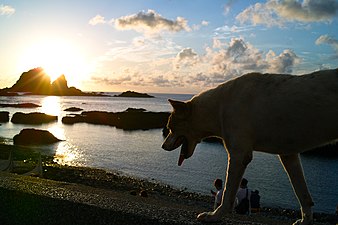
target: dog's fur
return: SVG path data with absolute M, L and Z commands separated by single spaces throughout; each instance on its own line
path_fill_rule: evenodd
M 317 72 L 300 76 L 276 74 L 270 74 L 250 73 L 222 84 L 215 88 L 204 92 L 194 97 L 190 101 L 184 102 L 169 100 L 174 109 L 168 121 L 167 127 L 170 131 L 161 148 L 171 151 L 182 145 L 179 161 L 179 165 L 192 155 L 197 144 L 205 137 L 214 136 L 222 138 L 228 154 L 228 164 L 225 188 L 221 205 L 213 212 L 205 212 L 197 216 L 199 220 L 210 222 L 220 220 L 225 213 L 231 213 L 234 206 L 235 196 L 240 184 L 241 179 L 247 166 L 252 159 L 252 151 L 257 151 L 278 154 L 293 186 L 296 195 L 301 206 L 302 218 L 294 224 L 312 224 L 312 210 L 313 202 L 305 181 L 299 156 L 301 152 L 336 141 L 338 137 L 338 69 Z

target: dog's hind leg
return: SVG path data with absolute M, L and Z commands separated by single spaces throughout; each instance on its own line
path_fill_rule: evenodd
M 229 213 L 232 213 L 237 192 L 242 178 L 246 168 L 249 163 L 252 159 L 252 151 L 247 151 L 240 149 L 236 149 L 236 152 L 230 153 L 228 155 L 229 160 L 228 161 L 227 173 L 226 177 L 225 188 L 223 194 L 222 202 L 220 206 L 216 210 L 212 212 L 205 212 L 198 215 L 197 220 L 205 222 L 216 222 L 221 220 L 222 216 Z
M 281 155 L 279 156 L 284 168 L 288 175 L 293 187 L 294 191 L 301 206 L 302 219 L 295 222 L 294 225 L 308 225 L 313 223 L 312 207 L 314 204 L 313 202 L 305 181 L 303 170 L 299 156 L 299 154 L 294 154 L 290 155 Z

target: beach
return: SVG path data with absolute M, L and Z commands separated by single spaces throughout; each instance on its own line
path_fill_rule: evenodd
M 43 156 L 43 173 L 41 177 L 19 175 L 29 170 L 33 169 L 37 154 L 32 154 L 29 161 L 23 162 L 17 161 L 13 172 L 0 172 L 0 220 L 2 225 L 12 224 L 106 224 L 202 224 L 195 219 L 198 213 L 211 210 L 213 203 L 213 197 L 176 189 L 151 180 L 139 179 L 123 175 L 116 172 L 109 172 L 99 169 L 59 165 Z M 263 208 L 260 213 L 247 216 L 233 215 L 226 215 L 219 224 L 256 224 L 271 224 L 282 225 L 291 224 L 299 215 L 298 211 L 293 210 L 270 208 Z M 333 215 L 315 213 L 316 224 L 337 224 L 337 218 Z M 27 151 L 18 157 L 27 157 Z

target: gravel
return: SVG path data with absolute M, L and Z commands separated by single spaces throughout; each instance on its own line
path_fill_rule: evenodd
M 168 225 L 185 224 L 189 225 L 204 224 L 196 220 L 196 216 L 201 212 L 211 210 L 213 203 L 213 197 L 176 189 L 166 185 L 152 181 L 122 175 L 117 172 L 108 172 L 103 170 L 83 167 L 61 166 L 52 162 L 52 159 L 43 156 L 43 177 L 22 176 L 36 165 L 37 155 L 28 149 L 20 149 L 16 147 L 14 152 L 15 166 L 12 172 L 0 172 L 0 225 L 13 225 L 17 224 L 42 225 L 56 224 L 61 225 L 111 224 Z M 240 225 L 283 225 L 290 224 L 300 217 L 299 211 L 279 208 L 263 208 L 260 213 L 249 216 L 244 216 L 233 214 L 224 216 L 221 222 L 215 224 Z M 321 225 L 338 224 L 338 216 L 331 214 L 316 214 L 314 215 L 315 223 Z M 0 145 L 0 159 L 7 159 L 11 146 Z

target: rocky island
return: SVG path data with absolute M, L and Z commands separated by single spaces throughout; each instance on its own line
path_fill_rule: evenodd
M 132 91 L 127 91 L 125 92 L 124 92 L 118 95 L 114 95 L 114 97 L 130 97 L 145 98 L 153 98 L 155 97 L 145 93 L 140 93 Z
M 52 83 L 50 76 L 45 72 L 43 68 L 39 67 L 38 68 L 32 69 L 26 72 L 24 72 L 13 86 L 9 88 L 0 89 L 0 96 L 18 96 L 20 92 L 26 95 L 44 95 L 67 96 L 107 96 L 102 94 L 96 93 L 87 93 L 80 90 L 74 87 L 68 87 L 68 84 L 65 75 L 62 75 L 54 81 Z

